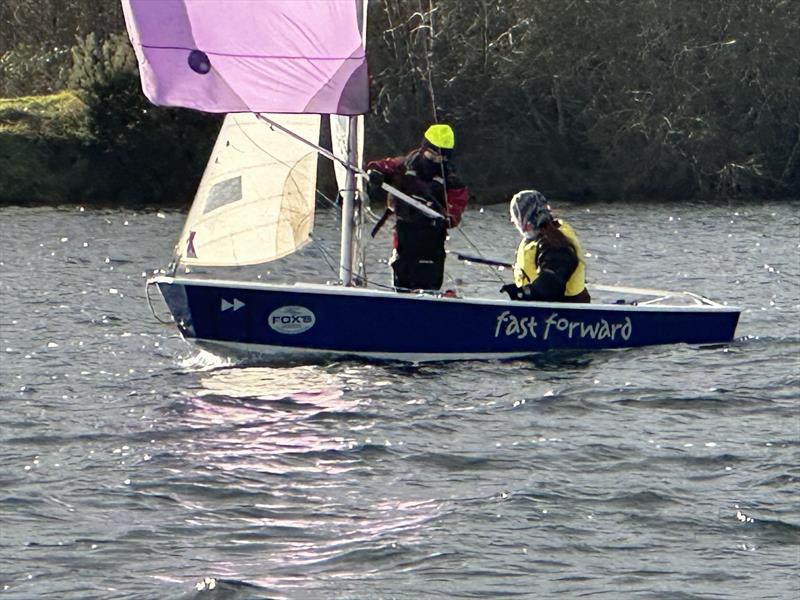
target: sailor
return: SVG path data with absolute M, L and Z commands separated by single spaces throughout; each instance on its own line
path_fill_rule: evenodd
M 367 164 L 370 197 L 374 200 L 386 199 L 387 210 L 372 232 L 373 237 L 389 215 L 394 213 L 393 250 L 390 262 L 393 273 L 393 286 L 399 291 L 422 290 L 438 290 L 442 287 L 445 258 L 445 243 L 448 228 L 455 227 L 460 223 L 469 195 L 468 190 L 456 175 L 451 159 L 456 140 L 452 128 L 446 124 L 433 124 L 425 132 L 420 147 L 403 156 L 373 161 Z M 432 218 L 409 204 L 386 194 L 380 187 L 384 181 L 420 201 L 443 216 L 439 219 Z
M 514 300 L 588 303 L 591 299 L 585 285 L 585 264 L 580 244 L 574 231 L 564 220 L 554 218 L 544 196 L 536 190 L 523 190 L 514 195 L 510 204 L 511 219 L 523 238 L 519 245 L 514 266 L 514 283 L 503 286 L 500 291 L 506 293 Z

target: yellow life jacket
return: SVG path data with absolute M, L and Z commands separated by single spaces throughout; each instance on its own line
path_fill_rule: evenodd
M 521 287 L 535 280 L 539 270 L 536 265 L 537 261 L 538 242 L 534 240 L 527 240 L 523 239 L 518 246 L 514 271 L 514 281 L 517 286 Z M 558 219 L 559 229 L 574 246 L 578 260 L 578 265 L 566 284 L 565 296 L 573 296 L 580 294 L 585 288 L 585 262 L 582 249 L 574 231 L 565 221 Z

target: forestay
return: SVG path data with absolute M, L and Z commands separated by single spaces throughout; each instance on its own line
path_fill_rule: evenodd
M 269 127 L 255 116 L 247 114 L 231 114 L 226 117 L 205 171 L 176 249 L 176 254 L 184 265 L 231 266 L 263 263 L 288 255 L 308 242 L 313 225 L 316 183 L 317 153 L 307 145 Z M 269 115 L 271 119 L 312 141 L 319 138 L 320 117 L 315 115 Z

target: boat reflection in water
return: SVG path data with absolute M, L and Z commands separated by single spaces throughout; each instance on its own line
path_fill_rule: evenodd
M 244 470 L 285 474 L 295 471 L 326 472 L 324 453 L 348 450 L 358 446 L 357 440 L 339 435 L 342 420 L 358 412 L 358 401 L 343 399 L 344 384 L 334 376 L 309 366 L 273 369 L 262 367 L 242 367 L 213 371 L 202 375 L 200 382 L 202 389 L 194 392 L 184 417 L 186 424 L 198 431 L 191 440 L 192 454 L 202 454 L 203 463 L 228 471 Z M 309 455 L 316 455 L 316 460 L 307 460 Z
M 441 518 L 449 503 L 432 497 L 423 487 L 407 487 L 400 482 L 392 489 L 374 487 L 375 457 L 380 454 L 383 469 L 404 458 L 403 442 L 370 441 L 377 418 L 370 409 L 369 393 L 359 394 L 357 390 L 376 386 L 365 379 L 365 368 L 339 369 L 336 375 L 317 367 L 303 366 L 291 368 L 239 367 L 201 373 L 201 388 L 193 391 L 185 407 L 183 422 L 191 428 L 184 445 L 184 464 L 198 465 L 190 476 L 196 485 L 206 488 L 206 469 L 210 489 L 195 523 L 202 528 L 219 527 L 226 540 L 225 560 L 215 562 L 207 577 L 220 578 L 219 586 L 257 586 L 266 590 L 309 586 L 308 575 L 298 576 L 299 565 L 322 576 L 364 577 L 364 555 L 379 568 L 381 557 L 391 557 L 423 542 L 431 522 Z

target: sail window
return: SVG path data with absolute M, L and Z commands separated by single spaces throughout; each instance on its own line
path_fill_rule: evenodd
M 237 176 L 219 182 L 213 185 L 209 191 L 204 208 L 204 215 L 216 209 L 231 203 L 236 202 L 242 199 L 242 183 L 241 176 Z
M 201 181 L 177 248 L 183 264 L 194 266 L 233 266 L 265 263 L 288 255 L 308 243 L 313 226 L 316 190 L 317 154 L 305 144 L 292 138 L 276 128 L 272 128 L 252 114 L 227 114 Z M 305 139 L 318 141 L 321 118 L 316 115 L 270 115 L 274 121 Z

